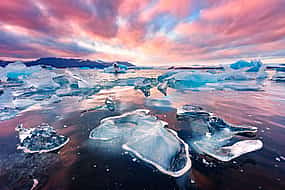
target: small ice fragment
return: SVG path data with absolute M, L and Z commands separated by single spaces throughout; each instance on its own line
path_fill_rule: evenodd
M 111 111 L 115 111 L 116 107 L 116 103 L 115 102 L 111 97 L 107 97 L 105 100 L 105 104 L 108 110 Z
M 275 160 L 279 162 L 282 160 L 278 157 L 276 157 Z
M 167 96 L 167 94 L 168 82 L 166 81 L 158 85 L 157 89 L 164 95 Z
M 279 71 L 274 74 L 276 75 L 273 75 L 272 80 L 278 82 L 285 82 L 285 72 L 281 72 Z
M 37 179 L 33 179 L 33 185 L 31 189 L 29 190 L 34 190 L 38 184 L 39 183 Z
M 123 143 L 122 148 L 130 152 L 138 158 L 152 165 L 163 173 L 176 177 L 181 176 L 191 168 L 191 162 L 189 155 L 188 145 L 184 143 L 184 141 L 177 136 L 176 132 L 166 128 L 167 123 L 149 114 L 149 110 L 135 110 L 135 111 L 126 113 L 122 115 L 103 119 L 98 127 L 94 128 L 90 133 L 89 138 L 96 140 L 109 141 L 116 139 L 122 139 Z
M 18 145 L 17 149 L 21 149 L 26 153 L 42 153 L 54 151 L 59 149 L 69 142 L 69 138 L 66 137 L 61 135 L 57 134 L 53 127 L 43 123 L 35 128 L 24 128 L 22 124 L 18 125 L 15 130 L 18 131 L 19 135 L 20 144 Z

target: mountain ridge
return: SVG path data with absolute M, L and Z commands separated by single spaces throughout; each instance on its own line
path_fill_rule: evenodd
M 27 66 L 32 66 L 36 65 L 51 66 L 57 68 L 61 68 L 80 67 L 85 67 L 102 69 L 113 65 L 113 63 L 117 63 L 123 65 L 127 65 L 125 66 L 131 67 L 136 66 L 133 64 L 128 62 L 120 61 L 111 62 L 107 62 L 100 60 L 92 61 L 94 60 L 85 59 L 87 60 L 81 59 L 69 58 L 49 57 L 45 57 L 30 61 L 21 61 Z M 0 66 L 4 67 L 5 66 L 9 64 L 15 62 L 13 61 L 8 61 L 0 60 Z

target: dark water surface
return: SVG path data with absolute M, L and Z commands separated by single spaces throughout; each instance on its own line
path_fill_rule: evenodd
M 33 179 L 37 179 L 39 183 L 35 189 L 52 190 L 81 190 L 122 189 L 130 190 L 185 189 L 220 190 L 285 190 L 285 84 L 267 80 L 264 91 L 212 91 L 182 92 L 175 90 L 170 90 L 168 96 L 164 96 L 155 89 L 151 90 L 151 96 L 147 98 L 140 92 L 128 87 L 116 87 L 110 90 L 102 91 L 91 98 L 81 101 L 71 97 L 65 99 L 61 102 L 54 105 L 53 109 L 36 109 L 25 113 L 13 119 L 0 122 L 0 189 L 6 190 L 11 189 L 32 189 Z M 163 174 L 154 168 L 121 149 L 120 143 L 102 143 L 93 141 L 88 138 L 90 130 L 97 126 L 102 118 L 117 115 L 140 108 L 150 109 L 152 114 L 169 123 L 169 128 L 175 129 L 183 140 L 188 125 L 176 119 L 176 108 L 186 104 L 199 105 L 231 123 L 245 125 L 250 125 L 258 127 L 258 134 L 252 139 L 262 139 L 264 146 L 261 150 L 244 155 L 227 163 L 220 162 L 208 157 L 198 155 L 191 151 L 192 168 L 187 174 L 179 178 L 174 178 Z M 18 123 L 23 123 L 27 128 L 36 126 L 44 121 L 55 127 L 58 133 L 70 137 L 70 142 L 58 152 L 26 155 L 15 148 L 19 142 L 15 128 Z M 102 104 L 107 96 L 113 96 L 119 103 L 119 108 L 114 112 L 106 110 L 84 111 Z M 128 75 L 146 75 L 155 77 L 163 71 L 139 71 Z M 153 100 L 159 102 L 165 102 L 160 105 L 153 104 Z M 127 77 L 125 74 L 118 77 Z M 242 139 L 246 137 L 238 137 Z

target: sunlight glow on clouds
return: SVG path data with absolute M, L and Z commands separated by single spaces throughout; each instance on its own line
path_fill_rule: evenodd
M 131 61 L 139 65 L 180 65 L 203 64 L 214 64 L 224 62 L 229 62 L 239 59 L 245 59 L 258 58 L 263 59 L 267 62 L 285 62 L 285 0 L 279 0 L 168 0 L 0 0 L 0 59 L 27 59 L 50 56 L 67 57 L 78 57 L 92 59 L 99 59 L 111 61 L 120 60 Z

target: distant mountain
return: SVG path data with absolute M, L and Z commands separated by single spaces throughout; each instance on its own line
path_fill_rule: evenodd
M 90 60 L 76 59 L 58 58 L 54 57 L 48 57 L 46 58 L 40 58 L 36 60 L 32 61 L 23 62 L 25 65 L 30 66 L 39 65 L 56 67 L 57 68 L 61 68 L 78 67 L 82 67 L 97 68 L 102 69 L 106 67 L 112 66 L 114 62 L 106 62 L 99 60 L 94 61 Z M 118 61 L 116 63 L 123 65 L 130 67 L 136 66 L 128 62 Z M 0 66 L 5 66 L 13 62 L 11 61 L 1 61 L 0 59 Z

